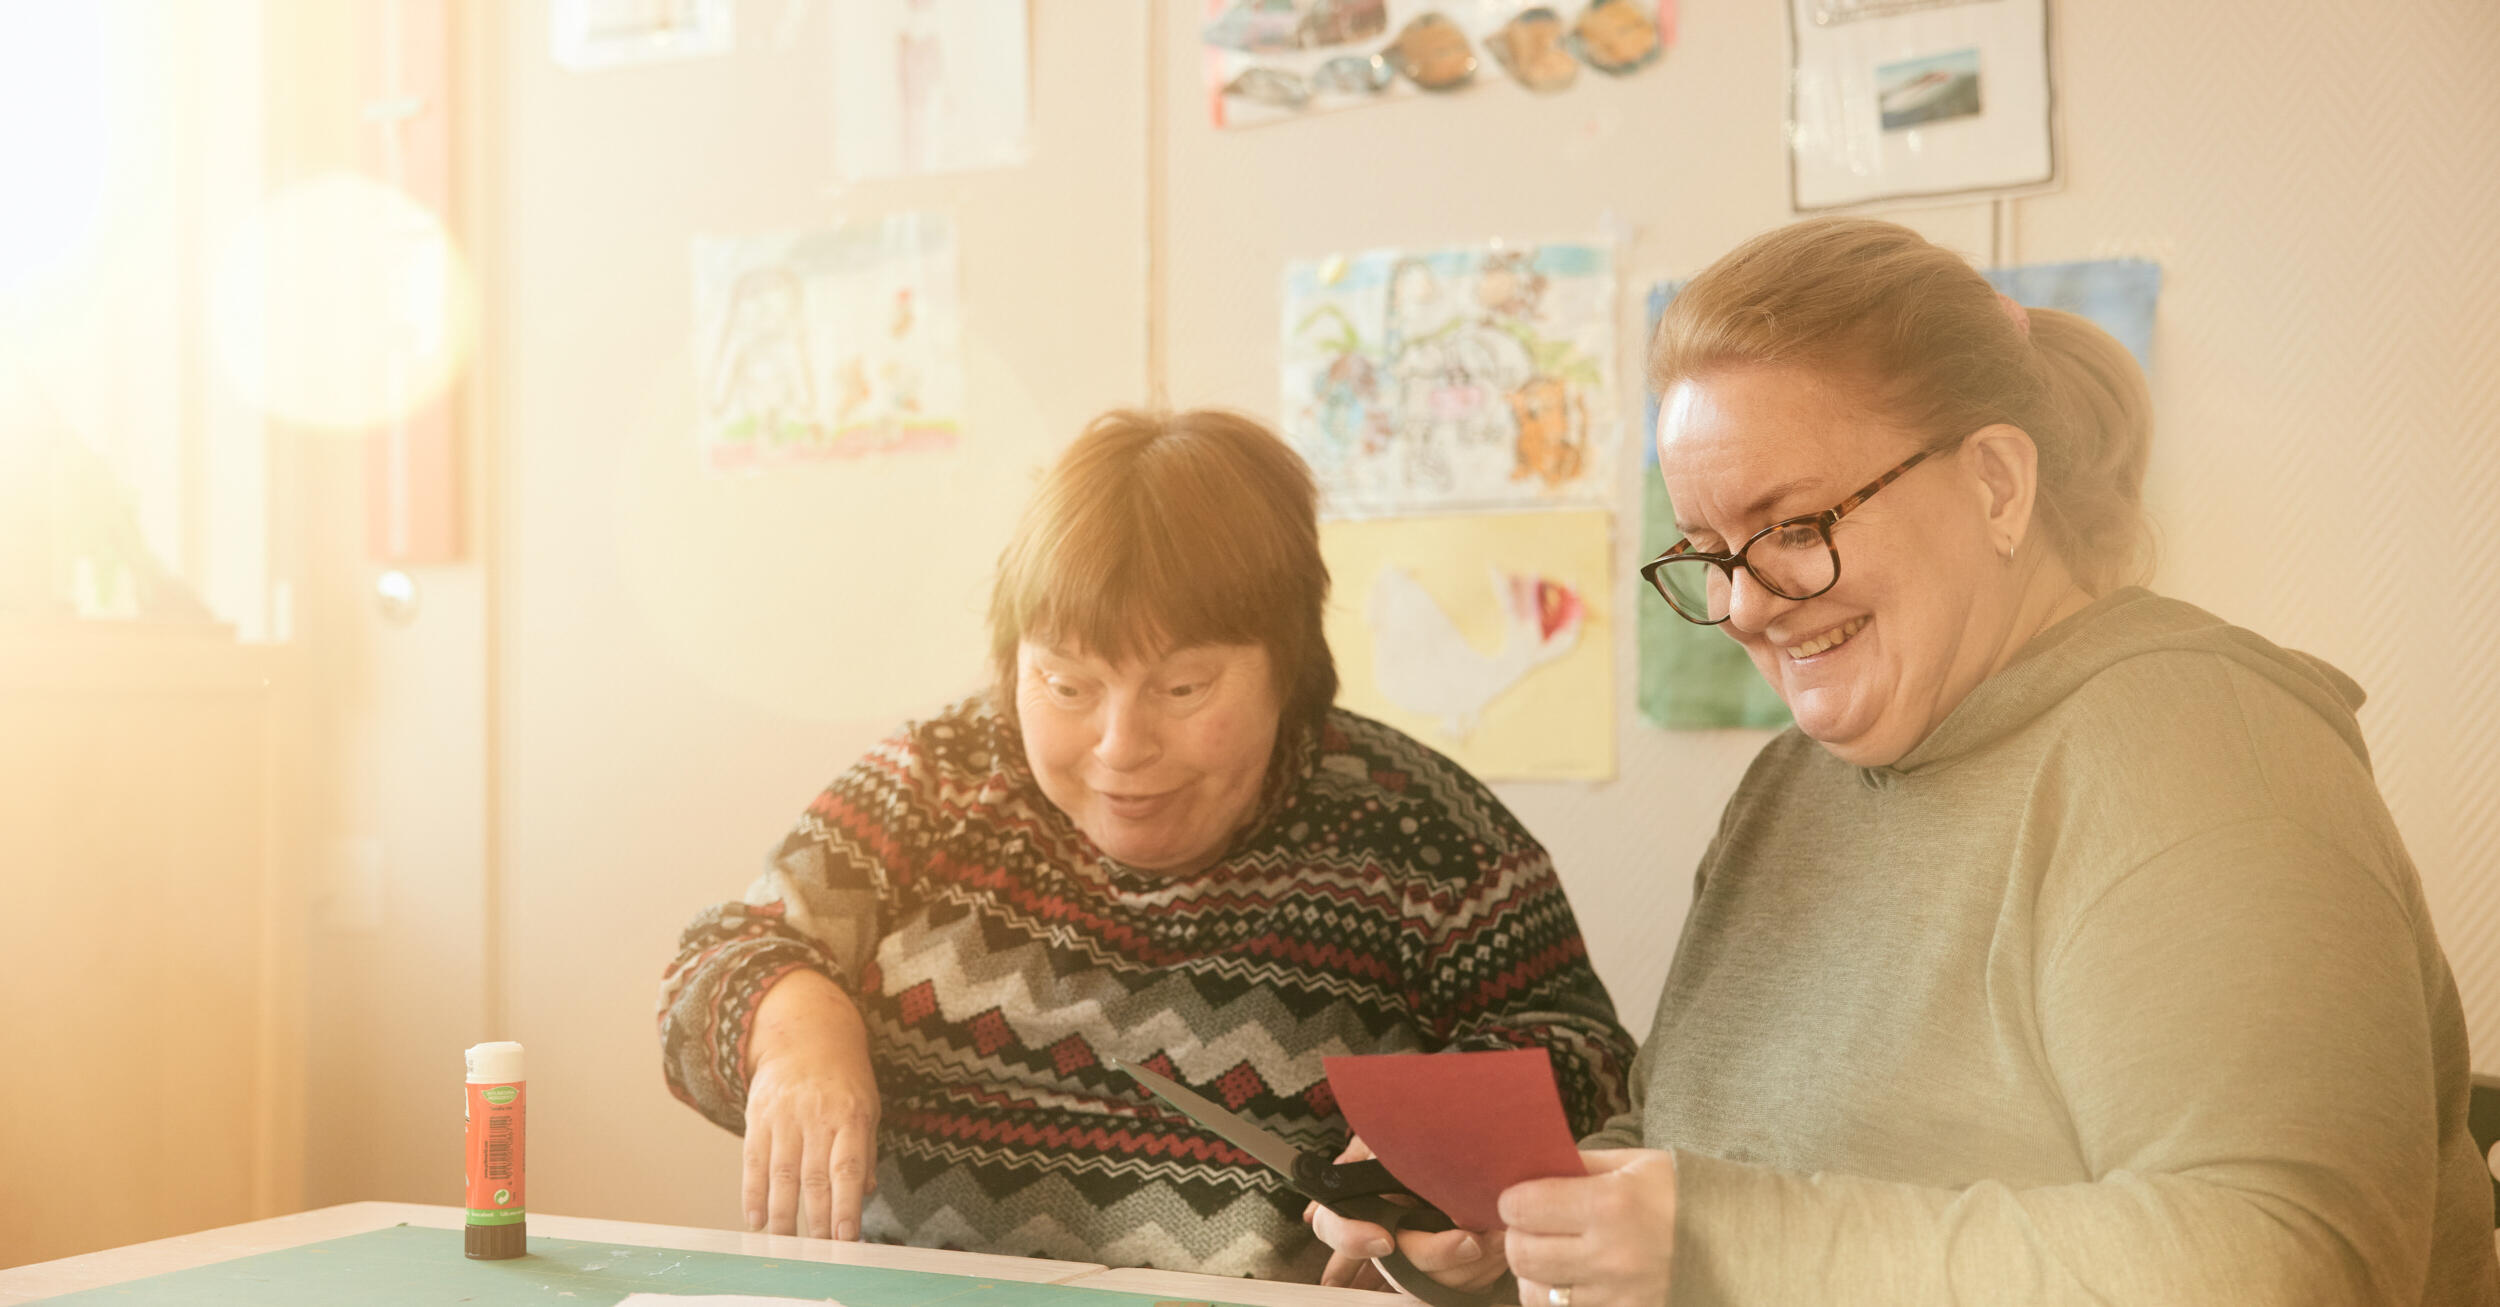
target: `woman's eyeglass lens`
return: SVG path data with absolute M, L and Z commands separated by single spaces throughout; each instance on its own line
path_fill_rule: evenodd
M 1744 567 L 1771 593 L 1793 600 L 1810 599 L 1832 588 L 1839 576 L 1839 560 L 1830 536 L 1832 525 L 1945 445 L 1916 451 L 1833 508 L 1822 513 L 1779 521 L 1755 534 L 1727 558 L 1688 550 L 1686 541 L 1640 568 L 1643 575 L 1680 615 L 1697 624 L 1716 625 L 1726 621 L 1731 609 L 1734 569 Z
M 1780 523 L 1749 541 L 1738 558 L 1730 561 L 1703 554 L 1673 554 L 1653 561 L 1642 569 L 1653 587 L 1686 619 L 1706 626 L 1725 622 L 1730 610 L 1734 566 L 1745 566 L 1766 589 L 1787 599 L 1810 599 L 1833 587 L 1838 577 L 1838 559 L 1823 522 L 1818 518 Z

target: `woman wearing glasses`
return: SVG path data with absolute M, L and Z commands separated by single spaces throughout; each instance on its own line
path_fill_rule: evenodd
M 1585 1143 L 1591 1176 L 1518 1185 L 1503 1196 L 1503 1233 L 1404 1236 L 1414 1262 L 1466 1285 L 1515 1269 L 1529 1307 L 1633 1307 L 1701 1303 L 2496 1303 L 2492 1187 L 2466 1127 L 2469 1069 L 2461 1009 L 2414 872 L 2373 782 L 2348 677 L 2190 606 L 2136 589 L 2148 553 L 2138 500 L 2151 424 L 2144 380 L 2124 348 L 2078 316 L 2013 306 L 1959 258 L 1890 223 L 1835 218 L 1770 232 L 1720 259 L 1672 302 L 1653 348 L 1661 470 L 1684 538 L 1643 570 L 1662 603 L 1739 641 L 1797 719 L 1752 765 L 1704 855 L 1683 937 L 1636 1071 L 1633 1108 Z M 1365 1254 L 1380 1231 L 1319 1214 L 1319 1232 L 1345 1255 Z

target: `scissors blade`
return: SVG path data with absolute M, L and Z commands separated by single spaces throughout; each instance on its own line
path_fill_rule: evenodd
M 1291 1180 L 1296 1178 L 1296 1164 L 1303 1152 L 1273 1133 L 1259 1127 L 1157 1073 L 1112 1059 L 1106 1059 L 1113 1069 L 1121 1071 L 1205 1127 Z

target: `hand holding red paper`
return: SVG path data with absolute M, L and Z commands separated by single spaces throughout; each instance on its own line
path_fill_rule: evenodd
M 1352 1131 L 1414 1194 L 1440 1209 L 1462 1228 L 1487 1231 L 1502 1225 L 1496 1203 L 1504 1189 L 1522 1181 L 1586 1173 L 1559 1099 L 1548 1054 L 1543 1049 L 1329 1057 L 1324 1063 L 1333 1093 Z
M 1575 1300 L 1593 1307 L 1661 1307 L 1669 1301 L 1678 1190 L 1674 1153 L 1656 1150 L 1618 1149 L 1583 1153 L 1590 1173 L 1584 1177 L 1531 1181 L 1505 1192 L 1499 1205 L 1506 1225 L 1502 1250 L 1519 1281 L 1519 1302 L 1534 1307 Z M 1558 1300 L 1551 1292 L 1558 1287 L 1569 1291 Z
M 1466 1053 L 1408 1054 L 1328 1058 L 1326 1064 L 1332 1090 L 1353 1132 L 1411 1191 L 1449 1215 L 1458 1231 L 1424 1234 L 1400 1231 L 1395 1245 L 1408 1260 L 1443 1284 L 1477 1290 L 1501 1278 L 1504 1268 L 1499 1196 L 1515 1182 L 1585 1174 L 1543 1049 Z M 1337 1250 L 1323 1282 L 1352 1284 L 1353 1258 L 1378 1256 L 1390 1243 L 1385 1230 L 1324 1211 L 1314 1214 L 1314 1230 Z

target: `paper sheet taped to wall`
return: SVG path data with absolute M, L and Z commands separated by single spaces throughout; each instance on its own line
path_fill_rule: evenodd
M 1607 506 L 1613 502 L 1616 443 L 1613 251 L 1601 244 L 1490 245 L 1426 250 L 1386 250 L 1291 263 L 1283 287 L 1281 431 L 1309 462 L 1323 489 L 1323 515 L 1337 517 L 1568 505 Z
M 1606 779 L 1614 772 L 1609 546 L 1611 518 L 1602 512 L 1566 511 L 1328 523 L 1322 529 L 1322 548 L 1335 585 L 1327 632 L 1342 680 L 1340 704 L 1405 731 L 1486 778 Z
M 1029 155 L 1029 57 L 1026 0 L 842 0 L 827 6 L 831 29 L 831 90 L 834 97 L 834 171 L 841 182 L 1021 165 Z
M 748 471 L 884 452 L 951 448 L 958 437 L 963 395 L 955 227 L 941 214 L 899 213 L 807 231 L 694 241 L 696 355 L 702 460 L 713 471 Z

